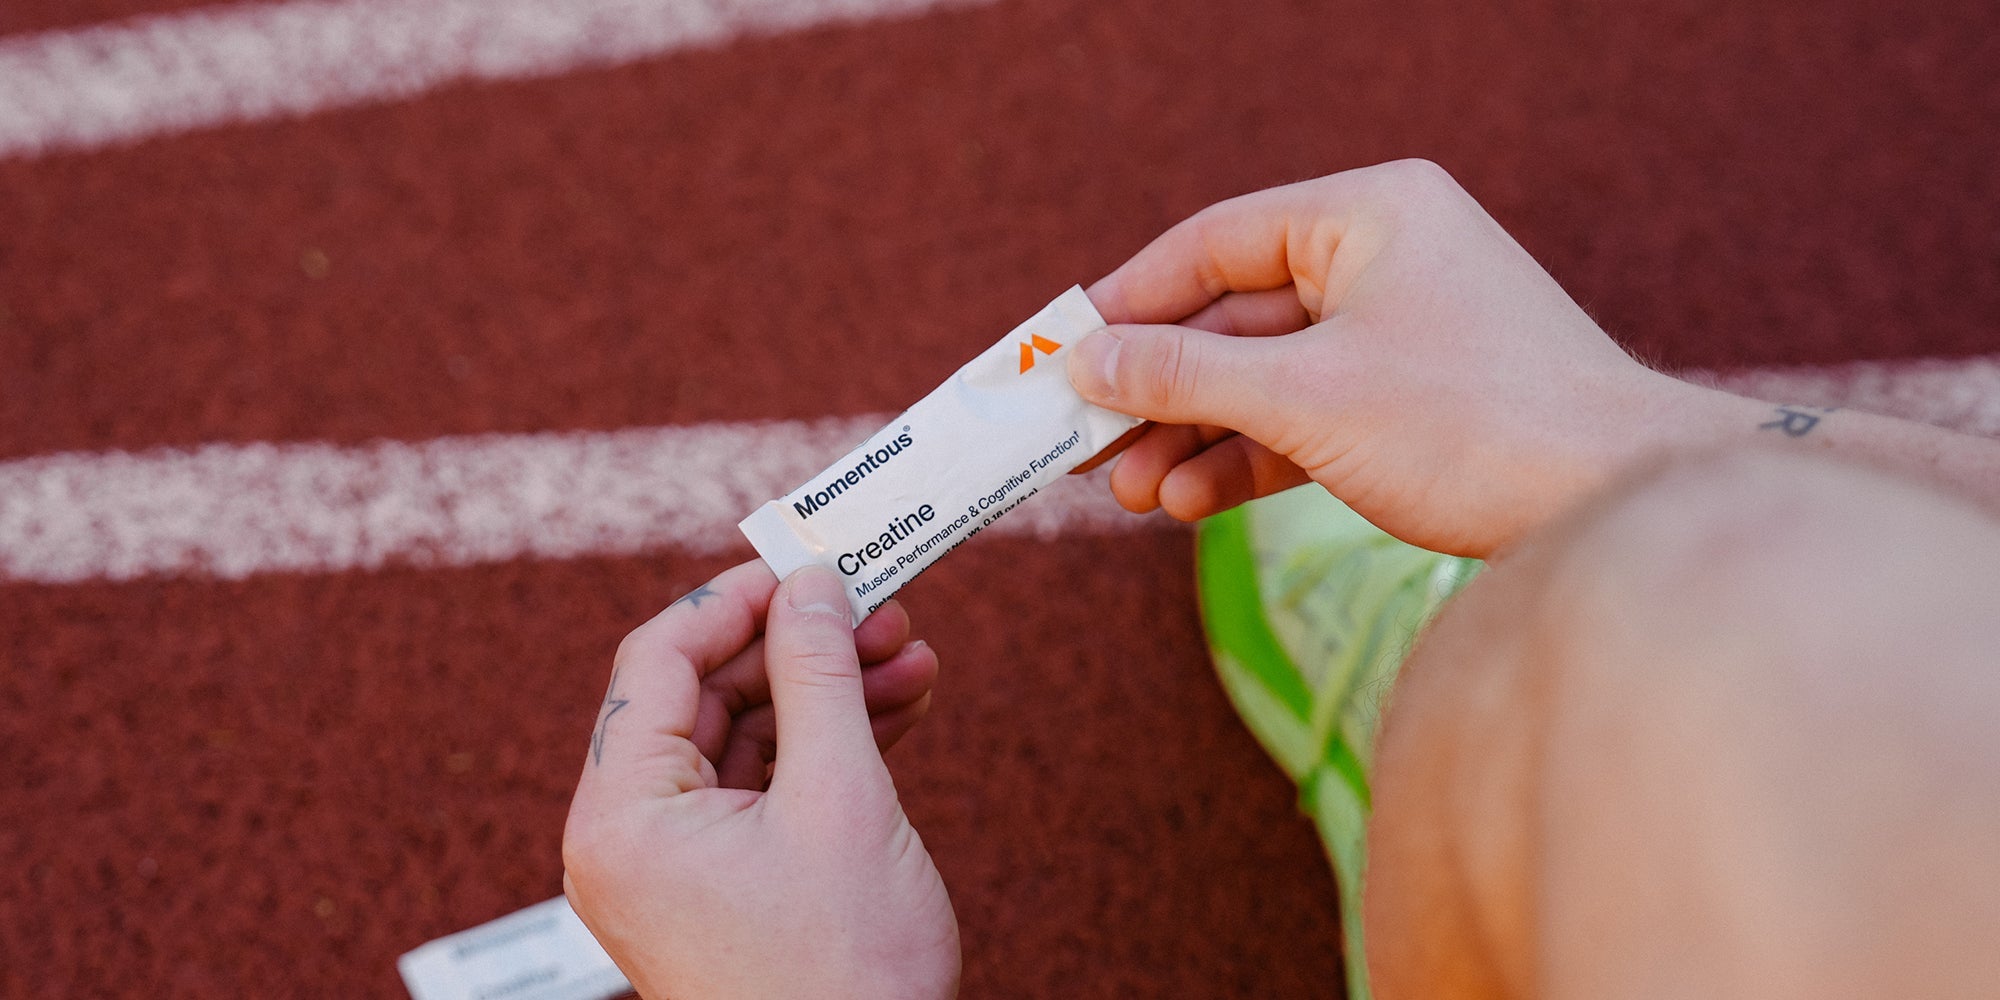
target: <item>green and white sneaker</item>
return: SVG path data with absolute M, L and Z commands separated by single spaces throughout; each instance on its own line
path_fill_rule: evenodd
M 1204 625 L 1218 674 L 1236 708 L 1258 740 L 1300 788 L 1300 809 L 1314 820 L 1339 884 L 1348 989 L 1350 1000 L 1369 1000 L 1360 905 L 1366 862 L 1365 822 L 1370 808 L 1369 781 L 1375 736 L 1385 698 L 1418 632 L 1443 603 L 1473 576 L 1482 563 L 1410 546 L 1377 529 L 1317 485 L 1309 484 L 1206 519 L 1198 527 L 1196 567 Z

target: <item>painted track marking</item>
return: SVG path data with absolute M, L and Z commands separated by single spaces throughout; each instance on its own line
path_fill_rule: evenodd
M 221 125 L 300 116 L 335 108 L 395 101 L 453 82 L 544 77 L 632 62 L 690 48 L 718 46 L 736 38 L 929 11 L 991 0 L 294 0 L 284 3 L 225 5 L 83 27 L 0 38 L 0 159 L 96 148 Z
M 453 566 L 520 558 L 556 559 L 672 551 L 702 554 L 748 551 L 734 524 L 762 501 L 787 492 L 883 424 L 884 417 L 852 417 L 809 422 L 731 423 L 594 432 L 469 436 L 346 447 L 318 444 L 209 445 L 197 449 L 57 454 L 0 462 L 0 579 L 58 583 L 168 575 L 238 578 L 265 572 L 330 572 L 392 565 Z M 1761 398 L 1871 410 L 2000 437 L 2000 356 L 1953 361 L 1916 361 L 1744 372 L 1704 379 Z M 1134 517 L 1111 501 L 1100 472 L 1066 478 L 995 526 L 996 532 L 1042 536 L 1130 531 L 1173 524 L 1161 516 Z
M 316 444 L 211 445 L 189 450 L 55 454 L 0 463 L 0 577 L 53 584 L 174 574 L 238 578 L 265 572 L 326 572 L 393 565 L 451 566 L 512 559 L 627 555 L 668 549 L 704 555 L 749 550 L 734 525 L 761 502 L 786 493 L 884 424 L 886 416 L 810 422 L 734 423 L 592 432 L 469 436 L 346 447 Z M 1062 479 L 992 528 L 998 533 L 1043 535 L 1123 531 L 1171 521 L 1133 516 L 1115 505 L 1101 475 Z

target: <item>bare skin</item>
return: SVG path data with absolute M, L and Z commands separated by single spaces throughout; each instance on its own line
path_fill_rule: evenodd
M 1225 201 L 1175 227 L 1089 291 L 1113 327 L 1075 345 L 1071 381 L 1092 401 L 1152 421 L 1117 459 L 1111 487 L 1124 506 L 1192 519 L 1313 480 L 1398 538 L 1441 551 L 1498 560 L 1441 618 L 1392 697 L 1378 767 L 1366 908 L 1379 997 L 1954 996 L 1999 980 L 2000 708 L 1992 650 L 2000 649 L 2000 530 L 1979 505 L 2000 506 L 2000 444 L 1885 418 L 1745 399 L 1675 381 L 1630 359 L 1472 199 L 1434 165 L 1403 161 Z M 937 663 L 892 609 L 849 631 L 829 579 L 777 581 L 751 563 L 731 571 L 628 637 L 594 731 L 565 838 L 566 886 L 579 913 L 647 996 L 943 997 L 957 990 L 958 931 L 942 882 L 900 809 L 879 752 L 921 716 Z M 1777 450 L 1633 475 L 1666 456 L 1748 445 Z
M 1112 327 L 1079 343 L 1068 365 L 1073 382 L 1086 399 L 1156 422 L 1125 451 L 1112 471 L 1112 491 L 1127 508 L 1193 520 L 1310 480 L 1318 482 L 1381 528 L 1415 545 L 1458 555 L 1489 557 L 1610 482 L 1634 461 L 1663 450 L 1701 448 L 1757 437 L 1880 464 L 1978 496 L 2000 497 L 2000 444 L 1904 421 L 1851 412 L 1799 411 L 1695 386 L 1648 369 L 1622 351 L 1491 217 L 1440 169 L 1422 161 L 1400 161 L 1254 193 L 1213 206 L 1174 227 L 1088 291 Z
M 909 641 L 909 619 L 893 602 L 851 629 L 842 584 L 829 570 L 804 569 L 781 585 L 760 561 L 726 572 L 633 632 L 619 648 L 612 689 L 591 744 L 564 835 L 565 891 L 576 910 L 642 995 L 674 998 L 737 997 L 923 998 L 954 994 L 961 968 L 957 926 L 943 882 L 901 809 L 881 754 L 924 715 L 938 664 L 928 645 Z
M 1853 465 L 1753 449 L 1677 463 L 1624 482 L 1523 544 L 1459 596 L 1417 646 L 1393 696 L 1379 748 L 1366 906 L 1373 983 L 1380 998 L 1809 997 L 1980 997 L 2000 976 L 2000 689 L 2000 524 L 1963 499 Z

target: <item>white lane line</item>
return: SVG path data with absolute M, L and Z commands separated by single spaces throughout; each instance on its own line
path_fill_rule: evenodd
M 687 48 L 718 45 L 740 36 L 777 33 L 822 24 L 903 15 L 991 0 L 295 0 L 286 3 L 234 4 L 83 27 L 0 38 L 0 158 L 93 148 L 212 126 L 307 114 L 331 108 L 398 100 L 455 81 L 542 77 L 640 60 Z
M 883 416 L 809 422 L 731 423 L 594 432 L 472 436 L 345 447 L 317 444 L 212 445 L 185 451 L 66 453 L 0 462 L 0 578 L 52 583 L 176 574 L 236 578 L 264 572 L 325 572 L 390 565 L 453 566 L 520 558 L 553 559 L 676 551 L 698 554 L 748 551 L 734 524 L 760 502 L 787 492 L 882 424 Z M 1851 406 L 2000 437 L 2000 356 L 1947 361 L 1910 361 L 1744 372 L 1703 377 L 1734 391 L 1778 401 Z M 1043 536 L 1129 531 L 1172 524 L 1159 517 L 1134 518 L 1111 502 L 1101 473 L 1065 479 L 994 526 L 997 532 Z
M 390 565 L 455 566 L 525 557 L 554 559 L 667 551 L 709 554 L 749 549 L 734 525 L 758 504 L 788 492 L 881 426 L 886 416 L 807 422 L 719 424 L 593 432 L 468 436 L 343 448 L 321 444 L 210 445 L 187 451 L 67 453 L 0 462 L 0 579 L 63 583 L 172 574 L 237 578 L 264 572 L 325 572 Z M 1100 474 L 1064 479 L 993 526 L 996 533 L 1040 535 L 1117 532 L 1170 521 L 1132 516 L 1116 506 Z

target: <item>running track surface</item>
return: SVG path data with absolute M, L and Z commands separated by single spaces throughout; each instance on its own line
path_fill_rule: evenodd
M 150 137 L 0 158 L 0 461 L 277 441 L 358 450 L 443 438 L 841 418 L 897 410 L 1068 284 L 1091 280 L 1183 215 L 1227 195 L 1387 158 L 1426 155 L 1447 165 L 1613 331 L 1650 361 L 1716 371 L 1875 360 L 1949 366 L 2000 348 L 2000 7 L 1964 0 L 1901 7 L 1849 2 L 1520 3 L 1504 14 L 1459 4 L 1001 0 L 715 39 L 609 65 L 435 85 L 295 116 L 156 130 Z M 723 527 L 624 549 L 287 568 L 228 575 L 191 565 L 122 578 L 0 579 L 0 994 L 401 996 L 396 954 L 560 892 L 560 827 L 617 638 L 744 552 Z M 1236 723 L 1209 672 L 1193 605 L 1187 533 L 1148 523 L 994 537 L 960 551 L 904 594 L 945 665 L 932 716 L 889 758 L 908 808 L 951 886 L 966 936 L 966 996 L 1330 996 L 1340 977 L 1334 890 L 1288 786 Z M 24 52 L 105 20 L 204 15 L 182 0 L 13 0 L 0 14 L 0 49 Z

